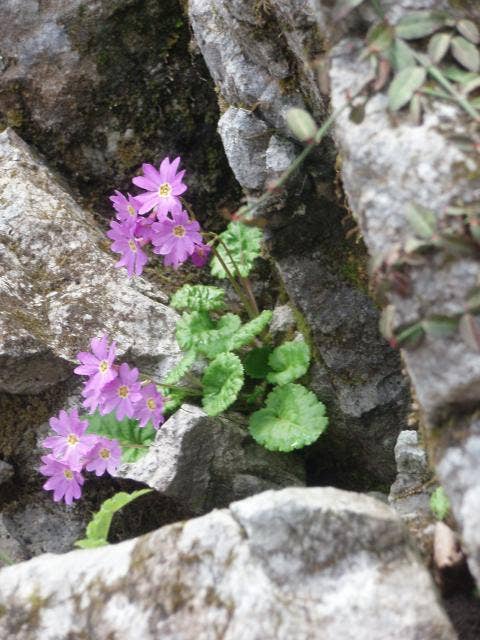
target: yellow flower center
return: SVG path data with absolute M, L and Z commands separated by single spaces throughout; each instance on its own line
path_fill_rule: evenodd
M 168 183 L 165 183 L 161 184 L 158 190 L 158 195 L 165 198 L 170 196 L 172 192 L 172 188 L 170 184 Z
M 106 360 L 102 360 L 99 364 L 99 371 L 102 373 L 106 373 L 109 367 L 108 363 Z
M 129 240 L 128 243 L 128 245 L 132 252 L 136 252 L 137 250 L 137 246 L 135 241 L 133 240 Z
M 67 438 L 67 441 L 68 445 L 72 446 L 76 445 L 79 441 L 78 437 L 74 434 L 69 434 Z
M 146 402 L 146 404 L 149 410 L 152 411 L 156 409 L 156 404 L 153 398 L 148 398 Z
M 179 238 L 184 237 L 186 232 L 185 227 L 181 225 L 178 225 L 173 228 L 173 235 Z
M 63 473 L 64 473 L 64 477 L 68 480 L 72 480 L 74 476 L 72 471 L 68 469 L 65 469 Z
M 102 448 L 99 453 L 100 457 L 104 459 L 109 459 L 110 455 L 110 451 L 106 448 Z
M 118 396 L 122 398 L 127 398 L 129 394 L 129 390 L 127 386 L 125 385 L 121 385 L 118 390 Z
M 136 215 L 136 213 L 135 209 L 132 205 L 128 205 L 127 208 L 127 210 L 130 216 L 132 216 L 132 217 Z

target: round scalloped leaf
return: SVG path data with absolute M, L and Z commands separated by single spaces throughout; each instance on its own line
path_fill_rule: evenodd
M 300 385 L 291 383 L 280 387 L 277 387 L 268 395 L 265 408 L 255 412 L 250 416 L 249 427 L 250 433 L 257 442 L 269 450 L 273 451 L 288 452 L 311 444 L 317 440 L 327 427 L 328 419 L 325 415 L 325 405 L 318 400 L 314 393 Z
M 164 381 L 165 384 L 175 384 L 182 379 L 194 363 L 196 359 L 196 352 L 193 350 L 187 352 L 177 364 L 169 373 L 166 377 Z
M 261 249 L 262 233 L 257 227 L 249 226 L 239 222 L 231 222 L 225 231 L 220 234 L 220 238 L 222 242 L 218 243 L 216 250 L 234 277 L 237 275 L 237 270 L 242 277 L 247 277 L 251 271 L 255 259 L 260 256 Z M 220 278 L 228 278 L 227 272 L 216 255 L 210 262 L 211 272 L 213 276 Z
M 310 362 L 310 350 L 307 344 L 302 340 L 283 343 L 273 351 L 269 358 L 268 362 L 270 367 L 273 371 L 267 374 L 267 380 L 273 384 L 283 385 L 292 382 L 305 374 L 308 370 Z
M 203 376 L 202 381 L 204 395 L 203 398 L 203 406 L 207 414 L 211 416 L 216 416 L 230 406 L 236 399 L 244 381 L 243 367 L 238 356 L 232 353 L 221 353 L 214 359 L 206 369 Z
M 214 328 L 215 325 L 207 313 L 203 311 L 194 311 L 191 313 L 183 313 L 176 326 L 176 338 L 179 345 L 183 350 L 187 351 L 194 350 L 202 335 Z
M 186 284 L 173 295 L 170 301 L 170 305 L 176 309 L 194 311 L 201 311 L 218 310 L 224 308 L 224 297 L 225 293 L 223 289 L 214 286 L 198 285 L 194 285 Z

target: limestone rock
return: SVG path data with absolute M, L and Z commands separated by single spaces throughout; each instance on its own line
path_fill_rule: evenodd
M 70 376 L 77 351 L 88 350 L 91 337 L 105 333 L 117 341 L 120 354 L 143 366 L 144 372 L 157 374 L 173 365 L 180 353 L 174 337 L 176 314 L 158 301 L 159 292 L 145 282 L 142 293 L 131 285 L 125 271 L 114 269 L 115 257 L 109 250 L 109 243 L 96 227 L 92 216 L 77 204 L 40 160 L 33 155 L 25 143 L 10 129 L 0 135 L 0 366 L 0 390 L 12 393 L 36 393 Z
M 270 452 L 254 442 L 248 434 L 241 416 L 233 414 L 210 418 L 199 408 L 192 405 L 183 405 L 158 431 L 154 444 L 150 448 L 147 454 L 134 463 L 123 464 L 119 470 L 118 476 L 144 483 L 171 498 L 195 514 L 205 513 L 215 507 L 223 507 L 234 501 L 268 489 L 304 484 L 304 471 L 302 459 L 291 455 L 287 456 Z
M 120 640 L 141 639 L 224 640 L 305 640 L 320 637 L 324 640 L 417 640 L 455 640 L 456 636 L 437 602 L 430 576 L 408 547 L 400 520 L 389 507 L 369 497 L 328 488 L 292 489 L 267 493 L 232 504 L 229 510 L 215 511 L 198 519 L 168 526 L 144 537 L 101 549 L 77 551 L 61 556 L 47 555 L 0 571 L 0 630 L 4 636 L 25 640 L 41 637 L 48 640 L 88 633 L 90 640 L 114 636 Z

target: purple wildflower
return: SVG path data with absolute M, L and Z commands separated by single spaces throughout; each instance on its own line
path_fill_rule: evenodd
M 60 411 L 58 418 L 52 417 L 49 422 L 52 429 L 57 435 L 46 437 L 41 444 L 46 448 L 52 449 L 52 453 L 55 458 L 60 459 L 72 468 L 79 471 L 83 465 L 83 459 L 88 454 L 92 447 L 92 443 L 91 436 L 85 435 L 86 430 L 89 422 L 79 419 L 78 410 L 74 409 L 69 413 L 63 410 Z
M 121 449 L 118 441 L 103 437 L 99 437 L 95 446 L 91 452 L 86 467 L 86 471 L 94 471 L 97 476 L 103 475 L 106 471 L 111 475 L 113 475 L 119 466 L 121 455 Z
M 107 232 L 106 236 L 114 241 L 111 246 L 112 251 L 122 254 L 121 258 L 115 265 L 116 268 L 125 267 L 129 276 L 133 276 L 133 274 L 140 275 L 148 259 L 146 255 L 141 249 L 142 243 L 141 239 L 135 236 L 136 225 L 134 220 L 131 221 L 125 220 L 121 223 L 112 220 L 110 224 L 111 229 Z
M 142 168 L 144 175 L 133 178 L 133 183 L 137 186 L 147 191 L 135 197 L 141 204 L 139 211 L 140 214 L 145 214 L 157 206 L 157 212 L 160 219 L 177 204 L 179 204 L 179 196 L 186 191 L 187 187 L 182 181 L 185 171 L 176 172 L 180 162 L 180 157 L 178 157 L 171 162 L 168 157 L 162 161 L 158 171 L 152 164 L 143 164 Z
M 141 203 L 134 197 L 129 194 L 128 193 L 126 198 L 120 191 L 116 190 L 114 195 L 110 196 L 110 199 L 116 212 L 116 218 L 122 222 L 136 219 Z
M 43 488 L 47 490 L 54 490 L 53 498 L 56 503 L 63 498 L 66 504 L 70 505 L 74 499 L 80 498 L 81 494 L 81 487 L 84 483 L 84 479 L 80 472 L 74 469 L 66 462 L 57 460 L 53 455 L 49 454 L 41 457 L 43 464 L 39 470 L 44 476 L 50 476 L 48 480 L 44 483 Z
M 163 411 L 164 401 L 162 396 L 157 390 L 156 385 L 152 383 L 142 387 L 141 392 L 142 396 L 135 406 L 135 412 L 134 417 L 139 420 L 139 427 L 145 427 L 150 420 L 155 430 L 164 422 Z
M 192 262 L 195 266 L 200 268 L 204 267 L 208 260 L 211 252 L 211 246 L 201 243 L 203 244 L 195 244 L 195 248 L 193 253 L 190 257 Z
M 172 265 L 175 269 L 190 256 L 195 252 L 195 245 L 202 245 L 202 238 L 199 232 L 201 226 L 195 221 L 190 221 L 187 212 L 178 207 L 172 214 L 172 219 L 166 218 L 163 222 L 155 223 L 153 226 L 154 235 L 152 241 L 155 246 L 154 252 L 158 254 L 164 255 L 164 262 L 165 266 Z
M 116 351 L 116 346 L 114 341 L 109 347 L 107 336 L 104 335 L 100 338 L 93 338 L 91 341 L 91 347 L 92 353 L 88 352 L 78 352 L 77 359 L 82 363 L 74 369 L 74 372 L 80 375 L 88 375 L 90 379 L 87 384 L 86 389 L 89 395 L 91 391 L 100 391 L 105 384 L 116 378 L 117 372 L 114 362 Z
M 133 418 L 135 410 L 134 405 L 142 398 L 140 382 L 138 380 L 139 371 L 135 368 L 131 369 L 126 362 L 120 365 L 118 377 L 103 388 L 102 393 L 103 401 L 100 407 L 100 411 L 102 416 L 115 410 L 117 419 L 121 420 L 125 417 Z

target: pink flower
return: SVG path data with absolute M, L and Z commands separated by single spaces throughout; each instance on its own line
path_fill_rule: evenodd
M 116 353 L 116 345 L 114 341 L 109 347 L 107 336 L 105 334 L 100 338 L 93 338 L 91 341 L 91 347 L 92 353 L 86 352 L 78 352 L 77 359 L 82 363 L 74 369 L 74 372 L 80 375 L 86 375 L 90 377 L 87 383 L 86 388 L 88 395 L 92 391 L 100 391 L 105 384 L 115 379 L 117 375 L 117 371 L 114 365 L 114 361 Z
M 126 198 L 120 191 L 116 190 L 114 195 L 110 196 L 110 199 L 116 212 L 116 217 L 120 222 L 136 219 L 141 203 L 134 197 L 129 194 L 128 193 Z
M 94 471 L 97 476 L 102 476 L 106 471 L 113 476 L 119 465 L 121 456 L 121 449 L 118 441 L 103 437 L 99 437 L 95 446 L 92 450 L 89 456 L 89 460 L 86 466 L 86 471 Z
M 136 225 L 134 220 L 125 220 L 121 223 L 112 220 L 110 224 L 111 229 L 107 232 L 106 236 L 114 241 L 111 246 L 112 251 L 122 254 L 120 259 L 115 265 L 116 268 L 125 267 L 129 276 L 133 276 L 133 274 L 140 275 L 148 259 L 146 255 L 141 249 L 142 243 L 141 239 L 135 236 Z
M 102 406 L 103 402 L 103 398 L 102 393 L 100 389 L 89 389 L 85 385 L 82 391 L 82 395 L 85 399 L 82 404 L 91 413 L 95 412 L 96 409 Z
M 40 468 L 40 473 L 46 476 L 50 476 L 48 480 L 44 483 L 43 488 L 54 492 L 53 498 L 56 503 L 63 498 L 68 506 L 72 504 L 73 500 L 81 497 L 81 487 L 84 483 L 84 479 L 80 472 L 70 467 L 68 463 L 57 460 L 52 454 L 41 457 L 43 464 Z
M 195 266 L 200 268 L 204 266 L 207 262 L 209 258 L 211 252 L 211 248 L 209 245 L 201 243 L 203 244 L 195 244 L 195 248 L 193 253 L 190 257 L 192 262 Z
M 138 427 L 145 427 L 150 420 L 153 426 L 156 430 L 160 424 L 164 422 L 163 411 L 164 401 L 162 396 L 157 390 L 156 386 L 152 383 L 141 388 L 141 400 L 139 400 L 135 406 L 135 411 L 134 418 L 140 421 Z
M 121 363 L 119 370 L 118 377 L 103 388 L 102 393 L 102 397 L 103 401 L 100 407 L 100 413 L 104 415 L 115 410 L 117 419 L 121 420 L 125 417 L 133 418 L 135 412 L 134 405 L 142 398 L 140 382 L 138 380 L 139 373 L 137 368 L 130 369 L 127 363 Z
M 155 247 L 154 252 L 164 256 L 164 262 L 165 266 L 173 265 L 176 268 L 195 252 L 195 245 L 202 245 L 202 238 L 199 232 L 201 226 L 195 221 L 190 221 L 187 212 L 177 207 L 172 213 L 172 219 L 167 218 L 162 222 L 154 223 L 153 228 L 154 234 L 152 240 Z
M 157 206 L 157 211 L 160 219 L 176 205 L 180 202 L 178 197 L 188 189 L 182 181 L 185 171 L 176 172 L 180 162 L 180 157 L 178 157 L 170 163 L 168 156 L 162 161 L 158 171 L 152 164 L 143 164 L 142 168 L 144 175 L 133 178 L 133 183 L 147 192 L 135 197 L 142 204 L 138 213 L 143 214 L 148 212 Z
M 46 437 L 41 444 L 46 448 L 51 448 L 53 456 L 70 466 L 73 469 L 78 470 L 82 469 L 84 457 L 90 452 L 93 444 L 91 436 L 85 434 L 88 427 L 88 422 L 79 419 L 78 410 L 74 409 L 68 413 L 61 409 L 58 418 L 52 417 L 49 422 L 52 429 L 58 435 Z

